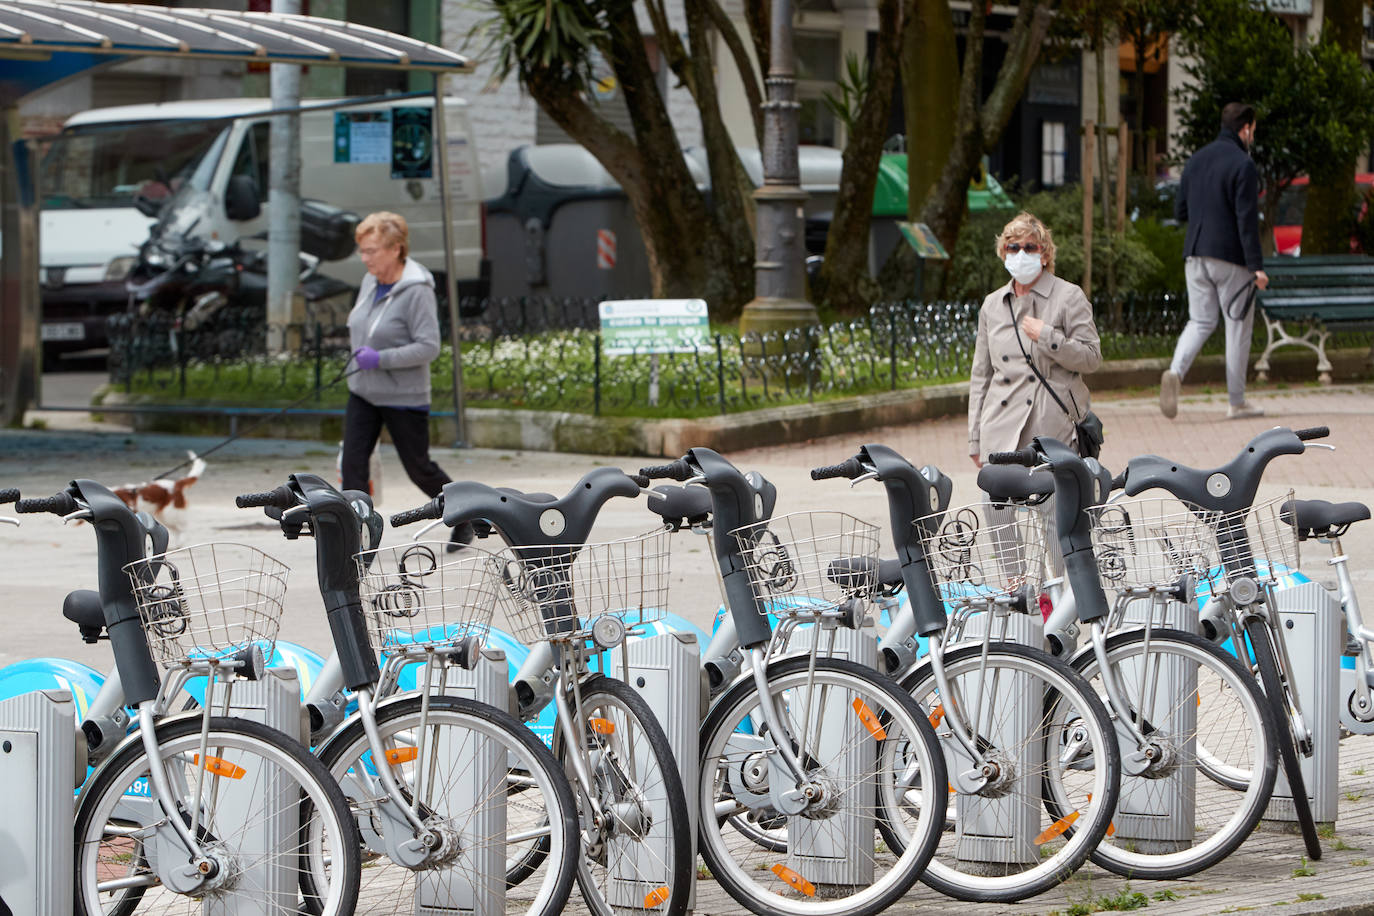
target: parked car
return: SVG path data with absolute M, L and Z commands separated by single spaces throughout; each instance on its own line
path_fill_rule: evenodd
M 1297 256 L 1301 254 L 1301 236 L 1309 178 L 1301 175 L 1280 194 L 1273 232 L 1275 250 L 1279 255 Z M 1355 189 L 1359 201 L 1355 216 L 1363 206 L 1363 197 L 1374 185 L 1374 173 L 1357 173 Z

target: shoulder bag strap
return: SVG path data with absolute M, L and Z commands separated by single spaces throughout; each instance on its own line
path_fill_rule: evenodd
M 1079 422 L 1075 411 L 1070 411 L 1068 407 L 1058 395 L 1034 363 L 1033 359 L 1027 351 L 1022 340 L 1012 304 L 1012 293 L 1008 292 L 1003 299 L 1007 306 L 1018 345 L 1028 366 L 1056 403 L 1074 423 Z

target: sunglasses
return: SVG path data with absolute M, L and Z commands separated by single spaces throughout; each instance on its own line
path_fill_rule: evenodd
M 1033 243 L 1020 244 L 1016 243 L 1010 243 L 1005 246 L 1006 252 L 1013 254 L 1023 251 L 1032 254 L 1037 254 L 1041 252 L 1042 248 L 1039 244 Z

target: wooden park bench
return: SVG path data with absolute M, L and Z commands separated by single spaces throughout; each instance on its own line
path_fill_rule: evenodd
M 1374 328 L 1374 256 L 1343 255 L 1267 258 L 1263 267 L 1269 278 L 1268 288 L 1257 293 L 1256 304 L 1265 319 L 1268 337 L 1266 347 L 1255 365 L 1257 378 L 1263 382 L 1268 378 L 1270 354 L 1281 346 L 1294 345 L 1307 347 L 1316 353 L 1318 377 L 1322 384 L 1332 384 L 1332 366 L 1326 354 L 1326 343 L 1333 330 Z M 1373 347 L 1366 364 L 1374 364 Z M 1294 333 L 1290 333 L 1286 325 L 1294 325 Z

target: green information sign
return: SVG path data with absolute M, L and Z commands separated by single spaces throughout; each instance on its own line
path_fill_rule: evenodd
M 934 233 L 927 224 L 898 221 L 897 226 L 910 245 L 914 248 L 918 256 L 923 259 L 931 259 L 948 260 L 950 256 Z
M 599 311 L 604 353 L 609 356 L 654 353 L 694 352 L 709 341 L 709 323 L 706 303 L 700 299 L 647 299 L 643 300 L 608 300 L 600 303 Z

